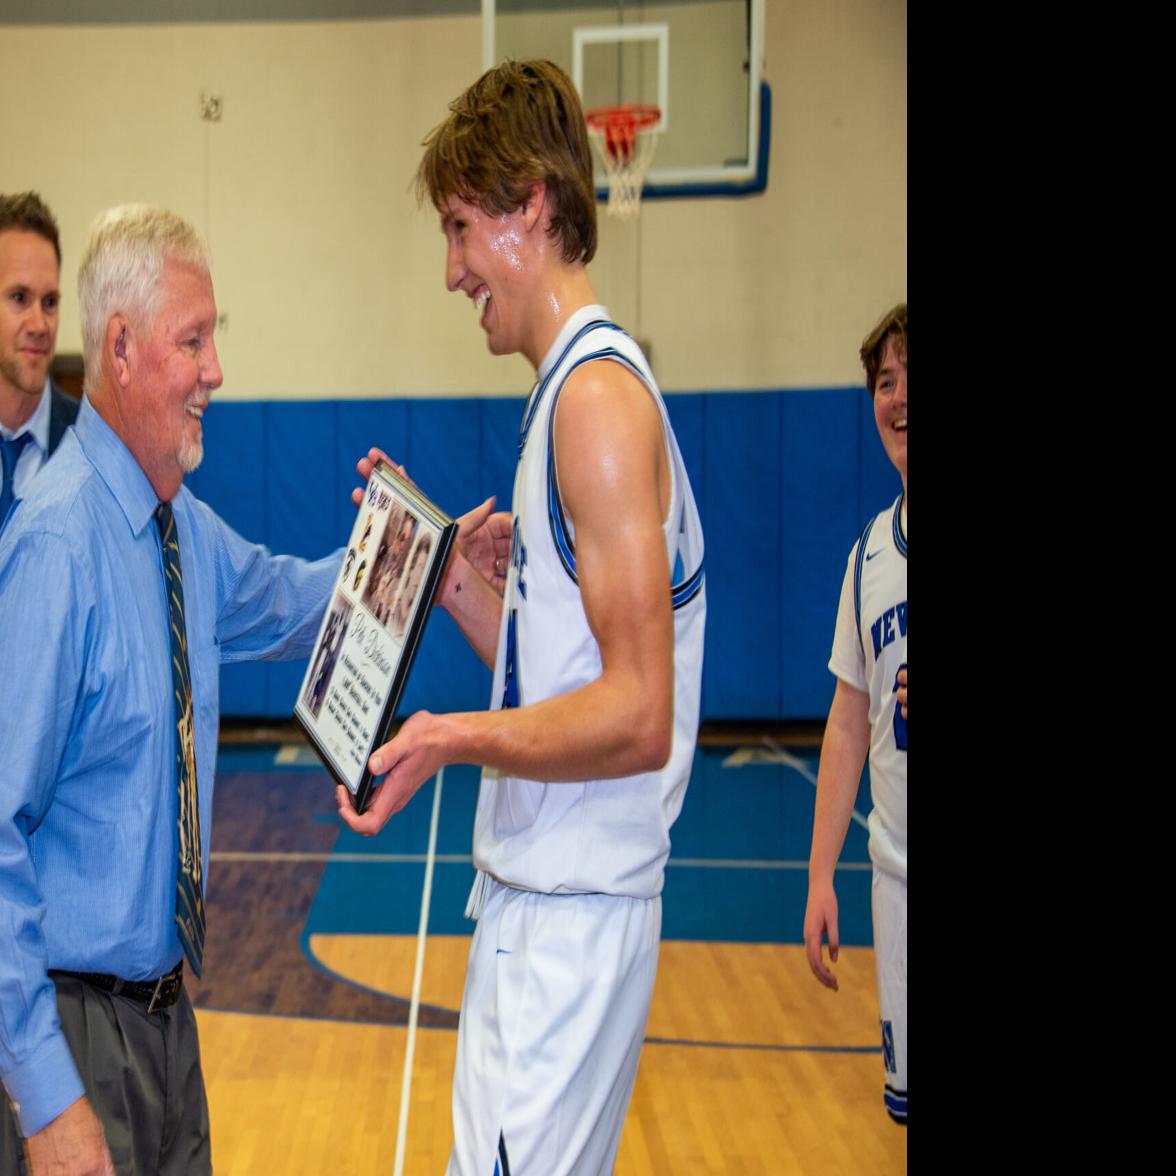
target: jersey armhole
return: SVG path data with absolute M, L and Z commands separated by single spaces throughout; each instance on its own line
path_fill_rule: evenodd
M 675 490 L 677 486 L 668 420 L 647 377 L 635 363 L 614 347 L 605 347 L 578 359 L 567 369 L 554 392 L 548 422 L 547 465 L 547 500 L 549 523 L 553 539 L 562 565 L 573 582 L 578 583 L 575 560 L 574 525 L 565 513 L 560 492 L 554 442 L 555 421 L 567 381 L 578 368 L 590 362 L 603 361 L 616 362 L 631 372 L 641 384 L 652 401 L 659 416 L 663 448 L 670 480 L 669 504 L 662 524 L 663 530 L 679 512 L 675 512 Z
M 855 628 L 864 656 L 865 650 L 864 641 L 861 630 L 861 585 L 862 573 L 865 557 L 865 550 L 875 519 L 871 518 L 867 523 L 861 534 L 858 543 L 855 561 L 854 578 L 854 594 Z

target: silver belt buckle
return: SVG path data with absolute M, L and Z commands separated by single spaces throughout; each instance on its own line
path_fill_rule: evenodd
M 166 975 L 161 975 L 156 981 L 153 993 L 147 1009 L 147 1014 L 150 1015 L 156 1010 L 156 1003 L 159 997 L 160 991 L 167 977 Z

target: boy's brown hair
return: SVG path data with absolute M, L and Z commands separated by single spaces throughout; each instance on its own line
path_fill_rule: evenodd
M 874 393 L 877 375 L 885 352 L 887 339 L 894 336 L 896 353 L 905 356 L 907 349 L 907 305 L 904 301 L 886 313 L 877 325 L 864 340 L 860 349 L 860 355 L 866 374 L 867 389 L 872 397 Z
M 416 173 L 416 190 L 420 202 L 427 196 L 442 214 L 451 194 L 494 215 L 507 215 L 524 205 L 533 184 L 543 182 L 550 211 L 550 235 L 559 242 L 564 261 L 590 263 L 597 246 L 596 203 L 586 125 L 579 97 L 568 74 L 548 60 L 508 61 L 486 72 L 449 106 L 450 115 L 422 141 L 426 151 Z

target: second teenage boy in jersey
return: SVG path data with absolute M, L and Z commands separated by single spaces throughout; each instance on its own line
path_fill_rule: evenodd
M 468 912 L 477 919 L 463 999 L 454 1087 L 454 1148 L 449 1171 L 490 1176 L 497 1158 L 505 1171 L 594 1174 L 611 1170 L 636 1072 L 655 972 L 669 828 L 681 809 L 697 736 L 705 612 L 701 530 L 694 500 L 660 394 L 641 351 L 599 305 L 586 271 L 596 246 L 595 200 L 584 118 L 571 80 L 549 62 L 507 63 L 486 74 L 450 106 L 450 116 L 428 138 L 418 180 L 439 211 L 447 247 L 446 286 L 470 298 L 493 354 L 522 353 L 538 373 L 520 431 L 510 563 L 503 597 L 459 555 L 451 565 L 439 598 L 495 675 L 490 711 L 447 715 L 417 713 L 370 759 L 372 771 L 387 774 L 367 813 L 357 817 L 341 789 L 340 814 L 358 832 L 375 833 L 439 767 L 452 763 L 484 764 L 474 837 L 475 884 Z
M 838 909 L 833 876 L 851 816 L 863 767 L 868 755 L 872 804 L 868 846 L 873 865 L 872 908 L 885 1074 L 884 1102 L 892 1118 L 905 1126 L 907 1119 L 907 647 L 907 305 L 901 302 L 885 315 L 859 349 L 880 439 L 902 482 L 902 495 L 869 523 L 847 559 L 829 667 L 838 678 L 821 749 L 804 930 L 807 957 L 815 977 L 828 988 L 838 989 L 838 978 L 823 958 L 822 941 L 827 937 L 830 961 L 836 963 L 839 950 Z

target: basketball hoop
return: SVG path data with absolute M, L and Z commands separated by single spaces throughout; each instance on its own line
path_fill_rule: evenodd
M 628 218 L 637 215 L 643 183 L 655 150 L 661 113 L 657 106 L 631 104 L 596 108 L 586 112 L 585 116 L 589 135 L 603 163 L 609 187 L 609 199 L 607 210 L 613 216 Z

